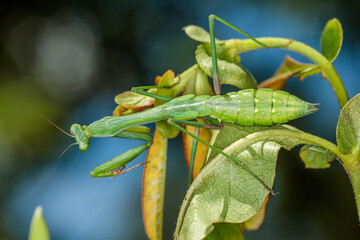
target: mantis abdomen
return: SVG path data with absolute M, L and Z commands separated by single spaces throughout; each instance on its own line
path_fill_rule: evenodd
M 240 125 L 270 125 L 288 122 L 289 121 L 311 113 L 318 110 L 313 105 L 300 99 L 295 96 L 283 91 L 275 91 L 271 89 L 247 89 L 242 91 L 228 93 L 224 95 L 211 97 L 207 96 L 201 96 L 193 97 L 186 99 L 186 96 L 176 99 L 176 102 L 171 101 L 163 106 L 168 105 L 165 109 L 167 117 L 175 119 L 192 119 L 198 117 L 208 116 L 228 122 L 236 123 Z
M 271 89 L 260 89 L 256 90 L 252 89 L 249 89 L 210 98 L 206 101 L 207 105 L 214 111 L 209 115 L 214 118 L 222 119 L 223 121 L 236 123 L 240 125 L 270 125 L 289 122 L 289 121 L 311 113 L 318 110 L 313 105 L 302 100 L 295 96 L 283 91 L 275 91 Z

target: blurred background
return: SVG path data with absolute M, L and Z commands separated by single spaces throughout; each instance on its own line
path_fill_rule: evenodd
M 344 33 L 343 47 L 334 64 L 351 97 L 360 92 L 359 70 L 360 66 L 360 2 L 348 0 L 315 0 L 271 1 L 263 0 L 241 1 L 165 1 L 147 0 L 57 1 L 11 1 L 1 5 L 0 13 L 0 239 L 26 239 L 32 214 L 37 205 L 41 204 L 53 239 L 146 239 L 141 216 L 141 182 L 142 172 L 140 168 L 115 179 L 95 179 L 90 177 L 89 171 L 140 143 L 116 139 L 94 139 L 88 152 L 82 153 L 75 147 L 68 150 L 60 160 L 59 155 L 73 140 L 52 126 L 40 116 L 41 113 L 67 131 L 73 123 L 88 124 L 105 116 L 111 115 L 115 105 L 113 101 L 114 96 L 137 85 L 152 85 L 154 77 L 170 69 L 179 74 L 195 63 L 194 54 L 197 43 L 189 39 L 181 29 L 184 25 L 195 24 L 207 28 L 208 15 L 214 13 L 256 37 L 271 36 L 294 38 L 318 49 L 321 32 L 328 19 L 338 17 L 343 25 Z M 270 200 L 264 225 L 257 231 L 245 233 L 248 239 L 359 239 L 360 229 L 352 190 L 344 170 L 338 162 L 334 162 L 329 170 L 306 170 L 299 158 L 297 148 L 290 152 L 281 150 L 274 189 L 281 194 Z M 294 78 L 289 81 L 286 90 L 310 102 L 321 103 L 319 112 L 290 123 L 301 129 L 335 142 L 335 130 L 340 109 L 330 85 L 318 75 L 301 82 Z M 179 209 L 187 187 L 186 181 L 187 173 L 179 138 L 171 140 L 169 149 L 164 216 L 164 239 L 171 239 Z M 241 56 L 243 65 L 250 70 L 259 82 L 271 76 L 287 54 L 300 61 L 309 61 L 296 54 L 279 50 L 268 50 L 247 53 Z M 221 39 L 242 37 L 237 33 L 217 22 L 215 35 Z M 144 162 L 144 154 L 137 159 L 136 163 Z

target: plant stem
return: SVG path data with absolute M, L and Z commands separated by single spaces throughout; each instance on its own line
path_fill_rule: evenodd
M 353 188 L 354 193 L 357 207 L 358 211 L 358 216 L 360 221 L 360 165 L 355 161 L 353 161 L 347 164 L 344 163 L 344 167 L 349 177 L 351 184 Z
M 349 99 L 347 92 L 343 83 L 335 69 L 329 60 L 316 50 L 305 44 L 291 39 L 281 38 L 256 38 L 260 41 L 268 46 L 268 48 L 280 48 L 290 50 L 301 54 L 307 57 L 317 64 L 318 64 L 324 77 L 328 80 L 336 95 L 341 108 L 346 104 Z M 236 49 L 237 54 L 259 49 L 263 49 L 259 44 L 249 39 L 231 39 L 224 42 L 224 48 Z

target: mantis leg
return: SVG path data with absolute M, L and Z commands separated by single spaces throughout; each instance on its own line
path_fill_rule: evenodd
M 205 116 L 204 119 L 208 121 L 211 125 L 221 125 L 221 123 L 216 119 L 209 116 Z
M 200 123 L 195 121 L 183 120 L 172 119 L 174 123 L 185 125 L 193 126 L 195 127 L 202 128 L 213 129 L 218 130 L 222 128 L 222 125 L 216 125 L 204 123 Z
M 179 120 L 173 119 L 173 122 L 179 124 L 193 126 L 195 127 L 195 131 L 194 133 L 197 138 L 193 138 L 193 139 L 190 162 L 188 180 L 188 184 L 189 186 L 192 182 L 193 169 L 195 158 L 198 143 L 199 133 L 199 128 L 215 129 L 218 130 L 222 128 L 222 126 L 217 120 L 212 118 L 208 118 L 207 120 L 216 120 L 212 122 L 216 124 L 210 124 L 195 122 L 197 121 Z
M 169 88 L 171 87 L 163 86 L 140 86 L 138 87 L 134 87 L 130 90 L 133 92 L 143 95 L 151 97 L 157 99 L 162 100 L 167 102 L 172 100 L 173 98 L 162 96 L 155 94 L 144 91 L 144 89 L 162 88 Z
M 242 167 L 251 175 L 261 183 L 272 195 L 276 195 L 272 189 L 264 183 L 262 179 L 261 179 L 250 169 L 242 162 L 232 157 L 224 152 L 220 149 L 212 145 L 193 134 L 174 122 L 172 119 L 170 119 L 168 120 L 169 124 L 170 124 L 174 126 L 181 131 L 187 134 L 201 142 L 207 146 L 211 148 L 215 151 L 221 154 L 227 158 L 231 160 L 235 163 L 240 165 Z
M 135 132 L 123 131 L 113 137 L 131 139 L 141 140 L 146 142 L 146 143 L 136 147 L 107 162 L 94 169 L 90 173 L 92 177 L 111 177 L 119 175 L 131 170 L 144 164 L 144 163 L 139 164 L 123 172 L 125 165 L 134 159 L 151 146 L 153 140 L 151 136 L 147 134 L 143 133 Z
M 238 32 L 254 41 L 260 45 L 265 48 L 269 48 L 266 44 L 262 43 L 243 31 L 226 21 L 219 17 L 215 15 L 210 15 L 209 18 L 209 28 L 211 45 L 212 55 L 213 75 L 214 86 L 214 90 L 216 95 L 221 95 L 221 90 L 219 77 L 218 70 L 216 52 L 216 45 L 215 41 L 214 22 L 215 19 L 222 23 Z
M 195 127 L 195 130 L 194 135 L 198 138 L 193 138 L 193 139 L 190 162 L 188 180 L 188 184 L 189 186 L 192 182 L 193 169 L 195 158 L 198 143 L 199 133 L 199 128 L 216 129 L 218 130 L 222 128 L 222 125 L 215 125 L 203 123 L 200 123 L 195 121 L 183 120 L 179 120 L 173 119 L 173 122 L 179 124 L 193 126 Z
M 190 186 L 192 182 L 192 178 L 194 165 L 196 153 L 198 142 L 199 141 L 195 138 L 193 138 L 192 148 L 191 153 L 190 163 L 188 177 L 188 185 Z M 199 137 L 199 132 L 200 132 L 198 127 L 195 127 L 194 134 L 197 137 Z

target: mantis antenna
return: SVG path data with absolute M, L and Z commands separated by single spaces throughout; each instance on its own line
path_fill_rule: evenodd
M 58 158 L 59 160 L 69 148 L 75 145 L 77 145 L 77 143 L 73 143 L 71 144 L 62 152 Z
M 62 132 L 71 137 L 74 138 L 71 134 L 68 133 L 64 130 L 59 127 L 47 118 L 41 114 L 39 115 L 42 117 L 55 127 Z
M 64 130 L 59 127 L 54 123 L 44 116 L 45 115 L 40 114 L 41 118 L 42 117 L 55 127 L 62 132 L 71 137 L 74 138 L 71 134 L 68 133 Z M 58 158 L 59 159 L 61 158 L 68 149 L 74 145 L 76 145 L 76 143 L 73 143 L 71 144 L 67 147 L 66 148 L 60 155 Z

